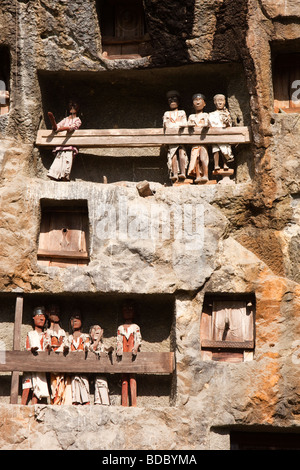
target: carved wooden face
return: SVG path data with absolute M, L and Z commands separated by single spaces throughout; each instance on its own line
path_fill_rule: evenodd
M 93 342 L 97 341 L 97 340 L 103 336 L 103 330 L 99 325 L 95 325 L 91 330 L 90 335 Z
M 215 105 L 217 110 L 221 110 L 225 107 L 226 101 L 224 96 L 222 95 L 217 95 L 214 100 Z
M 78 111 L 78 106 L 76 102 L 72 102 L 72 100 L 69 104 L 69 111 L 71 115 L 76 115 Z
M 58 306 L 56 305 L 52 305 L 49 310 L 49 318 L 51 322 L 58 323 L 60 320 L 60 310 Z
M 71 317 L 70 321 L 71 327 L 73 330 L 73 331 L 81 329 L 82 323 L 80 315 L 76 314 L 75 314 Z
M 131 321 L 133 320 L 135 311 L 134 310 L 134 306 L 130 304 L 125 304 L 122 309 L 123 317 L 126 320 Z
M 179 105 L 179 101 L 177 96 L 171 96 L 173 97 L 169 97 L 168 100 L 169 106 L 171 110 L 177 109 Z
M 45 315 L 41 313 L 42 314 L 36 314 L 33 318 L 34 326 L 42 328 L 44 327 L 46 319 L 46 317 Z
M 198 111 L 202 111 L 206 105 L 206 104 L 203 98 L 199 96 L 198 96 L 194 98 L 193 103 L 194 108 L 196 112 Z

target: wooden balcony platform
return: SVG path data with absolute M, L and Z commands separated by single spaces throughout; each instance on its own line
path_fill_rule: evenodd
M 94 373 L 117 374 L 128 373 L 153 375 L 157 374 L 162 375 L 169 375 L 173 373 L 175 369 L 175 356 L 174 352 L 139 352 L 135 358 L 131 353 L 124 353 L 120 360 L 114 352 L 108 355 L 104 353 L 99 357 L 91 351 L 86 353 L 81 351 L 71 352 L 65 355 L 62 353 L 42 351 L 34 355 L 31 351 L 21 350 L 21 334 L 24 298 L 22 294 L 16 294 L 15 317 L 13 339 L 13 350 L 0 350 L 0 372 L 11 372 L 11 383 L 10 404 L 18 404 L 19 384 L 19 374 L 23 372 L 50 372 L 75 374 L 80 373 Z
M 215 144 L 248 144 L 252 142 L 250 127 L 210 128 L 203 128 L 185 127 L 180 130 L 174 129 L 169 129 L 166 131 L 162 128 L 122 129 L 97 129 L 77 130 L 71 133 L 65 131 L 59 132 L 54 132 L 51 130 L 39 130 L 37 134 L 36 146 L 52 148 L 59 146 L 74 146 L 80 148 L 138 147 L 159 147 L 163 145 L 167 145 L 180 144 L 184 145 Z

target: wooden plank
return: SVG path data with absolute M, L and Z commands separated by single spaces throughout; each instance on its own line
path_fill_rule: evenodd
M 42 212 L 45 214 L 52 213 L 54 212 L 55 214 L 61 212 L 70 214 L 71 213 L 76 213 L 86 215 L 87 213 L 87 208 L 83 207 L 82 208 L 78 207 L 66 206 L 45 206 L 47 207 L 43 207 Z
M 175 360 L 173 352 L 139 352 L 134 361 L 131 353 L 124 353 L 120 361 L 115 354 L 111 354 L 111 358 L 103 354 L 99 360 L 94 353 L 90 352 L 86 354 L 82 351 L 72 352 L 66 355 L 62 353 L 49 352 L 40 352 L 35 356 L 29 351 L 5 351 L 6 359 L 5 364 L 0 364 L 0 372 L 12 371 L 25 372 L 54 372 L 77 373 L 104 373 L 108 374 L 121 373 L 152 374 L 171 374 L 175 369 Z
M 23 312 L 23 296 L 21 295 L 16 296 L 15 313 L 14 331 L 13 340 L 13 349 L 16 350 L 20 350 L 21 346 L 21 331 Z
M 292 63 L 290 68 L 289 83 L 289 90 L 290 98 L 289 109 L 294 110 L 296 113 L 298 108 L 299 110 L 299 103 L 298 99 L 296 100 L 293 99 L 293 94 L 296 90 L 297 89 L 298 91 L 298 81 L 300 77 L 300 66 L 299 62 L 300 58 L 300 53 L 297 58 L 297 60 Z M 297 86 L 292 87 L 294 83 L 297 83 Z M 298 96 L 298 92 L 294 94 Z
M 23 312 L 23 296 L 19 294 L 16 298 L 15 311 L 15 317 L 13 339 L 13 348 L 17 353 L 21 348 L 21 331 Z M 10 403 L 13 404 L 18 404 L 19 379 L 19 374 L 15 369 L 10 369 L 12 372 L 11 382 Z M 5 355 L 6 358 L 6 352 Z
M 274 102 L 274 108 L 276 113 L 280 109 L 289 108 L 290 100 L 289 93 L 290 89 L 289 78 L 289 70 L 282 67 L 278 67 L 274 72 L 273 77 Z
M 219 341 L 234 342 L 241 342 L 248 341 L 253 339 L 253 328 L 252 321 L 253 315 L 247 315 L 246 302 L 238 300 L 217 300 L 213 301 L 212 320 L 213 331 L 210 339 Z M 226 329 L 226 319 L 229 323 Z
M 201 340 L 207 339 L 208 340 L 212 338 L 212 306 L 206 302 L 205 302 L 203 306 L 203 309 L 200 322 L 200 328 Z
M 243 353 L 242 351 L 238 352 L 220 351 L 222 352 L 217 351 L 213 351 L 215 352 L 212 352 L 212 360 L 215 361 L 231 363 L 238 363 L 243 362 Z
M 91 148 L 120 147 L 157 147 L 163 145 L 181 144 L 185 145 L 210 144 L 217 143 L 222 144 L 243 144 L 251 142 L 251 135 L 248 127 L 232 127 L 224 129 L 216 128 L 194 128 L 186 127 L 179 131 L 176 129 L 170 129 L 165 132 L 162 128 L 157 129 L 153 128 L 147 129 L 123 129 L 77 130 L 71 134 L 64 131 L 57 133 L 47 130 L 39 130 L 37 136 L 36 145 L 43 147 L 51 147 L 72 145 L 76 147 Z
M 11 377 L 11 385 L 10 400 L 10 404 L 18 404 L 19 385 L 19 372 L 17 371 L 13 371 Z
M 242 126 L 222 128 L 214 127 L 205 128 L 190 126 L 185 126 L 179 130 L 175 128 L 169 128 L 165 130 L 162 128 L 127 128 L 99 129 L 79 129 L 71 133 L 64 131 L 56 133 L 51 130 L 43 129 L 38 130 L 38 136 L 46 138 L 61 137 L 71 137 L 75 135 L 79 137 L 90 136 L 90 137 L 113 136 L 148 136 L 183 135 L 226 135 L 236 135 L 234 134 L 249 136 L 250 131 L 249 127 Z
M 226 349 L 230 348 L 243 349 L 253 349 L 254 347 L 254 341 L 218 341 L 203 339 L 201 342 L 201 346 L 204 348 L 209 348 Z
M 126 147 L 130 148 L 151 147 L 159 147 L 162 145 L 184 145 L 215 144 L 229 144 L 231 145 L 247 143 L 243 135 L 232 135 L 218 136 L 214 135 L 208 136 L 187 136 L 169 135 L 157 137 L 155 136 L 149 136 L 143 137 L 139 136 L 133 137 L 129 136 L 89 137 L 81 137 L 75 136 L 68 138 L 58 136 L 49 141 L 37 143 L 38 146 L 48 147 L 67 146 L 72 146 L 82 148 L 112 148 L 110 147 L 119 148 Z
M 88 260 L 89 256 L 87 252 L 71 251 L 53 251 L 41 249 L 39 249 L 37 253 L 37 256 L 43 258 L 61 258 L 80 259 L 84 259 Z
M 300 113 L 300 108 L 299 106 L 297 107 L 286 108 L 280 107 L 282 108 L 275 107 L 275 112 L 279 113 L 279 109 L 281 109 L 284 113 L 288 113 L 292 114 L 292 113 L 296 114 Z

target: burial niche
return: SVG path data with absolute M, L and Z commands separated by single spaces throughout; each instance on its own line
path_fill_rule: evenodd
M 243 298 L 241 297 L 215 297 L 211 298 L 206 298 L 204 303 L 200 327 L 202 359 L 229 362 L 241 362 L 253 359 L 254 343 L 254 302 L 252 298 L 248 297 Z
M 88 247 L 89 233 L 89 225 L 87 201 L 41 201 L 41 221 L 38 248 L 37 256 L 38 264 L 45 266 L 50 266 L 65 267 L 73 265 L 87 265 L 89 261 Z
M 125 2 L 122 0 L 98 0 L 97 5 L 98 14 L 100 21 L 100 26 L 102 38 L 102 45 L 103 55 L 110 59 L 127 58 L 140 58 L 149 54 L 149 35 L 147 31 L 144 13 L 143 2 L 140 0 L 129 0 Z
M 294 52 L 292 53 L 284 53 L 278 54 L 274 60 L 273 67 L 273 81 L 274 103 L 274 110 L 277 114 L 278 112 L 293 113 L 300 113 L 300 53 Z
M 8 48 L 0 45 L 0 116 L 4 115 L 8 113 L 10 108 L 10 54 Z

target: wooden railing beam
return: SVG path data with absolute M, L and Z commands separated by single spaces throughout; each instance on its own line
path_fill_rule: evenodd
M 69 352 L 66 356 L 62 353 L 41 351 L 35 355 L 30 351 L 6 351 L 5 354 L 6 359 L 4 364 L 0 362 L 0 372 L 14 371 L 21 372 L 48 372 L 81 373 L 95 373 L 118 374 L 125 373 L 148 374 L 171 374 L 175 369 L 175 360 L 173 352 L 139 352 L 134 359 L 131 353 L 124 353 L 120 360 L 114 353 L 110 355 L 102 354 L 99 359 L 93 352 L 86 353 L 81 351 L 73 352 Z
M 140 147 L 159 147 L 163 145 L 182 144 L 182 145 L 217 144 L 247 144 L 252 141 L 250 127 L 210 128 L 195 128 L 185 127 L 180 130 L 174 129 L 169 129 L 165 131 L 161 128 L 125 129 L 97 129 L 77 130 L 71 133 L 65 131 L 59 132 L 54 132 L 50 130 L 39 130 L 37 135 L 36 144 L 39 147 L 74 146 L 81 148 Z

